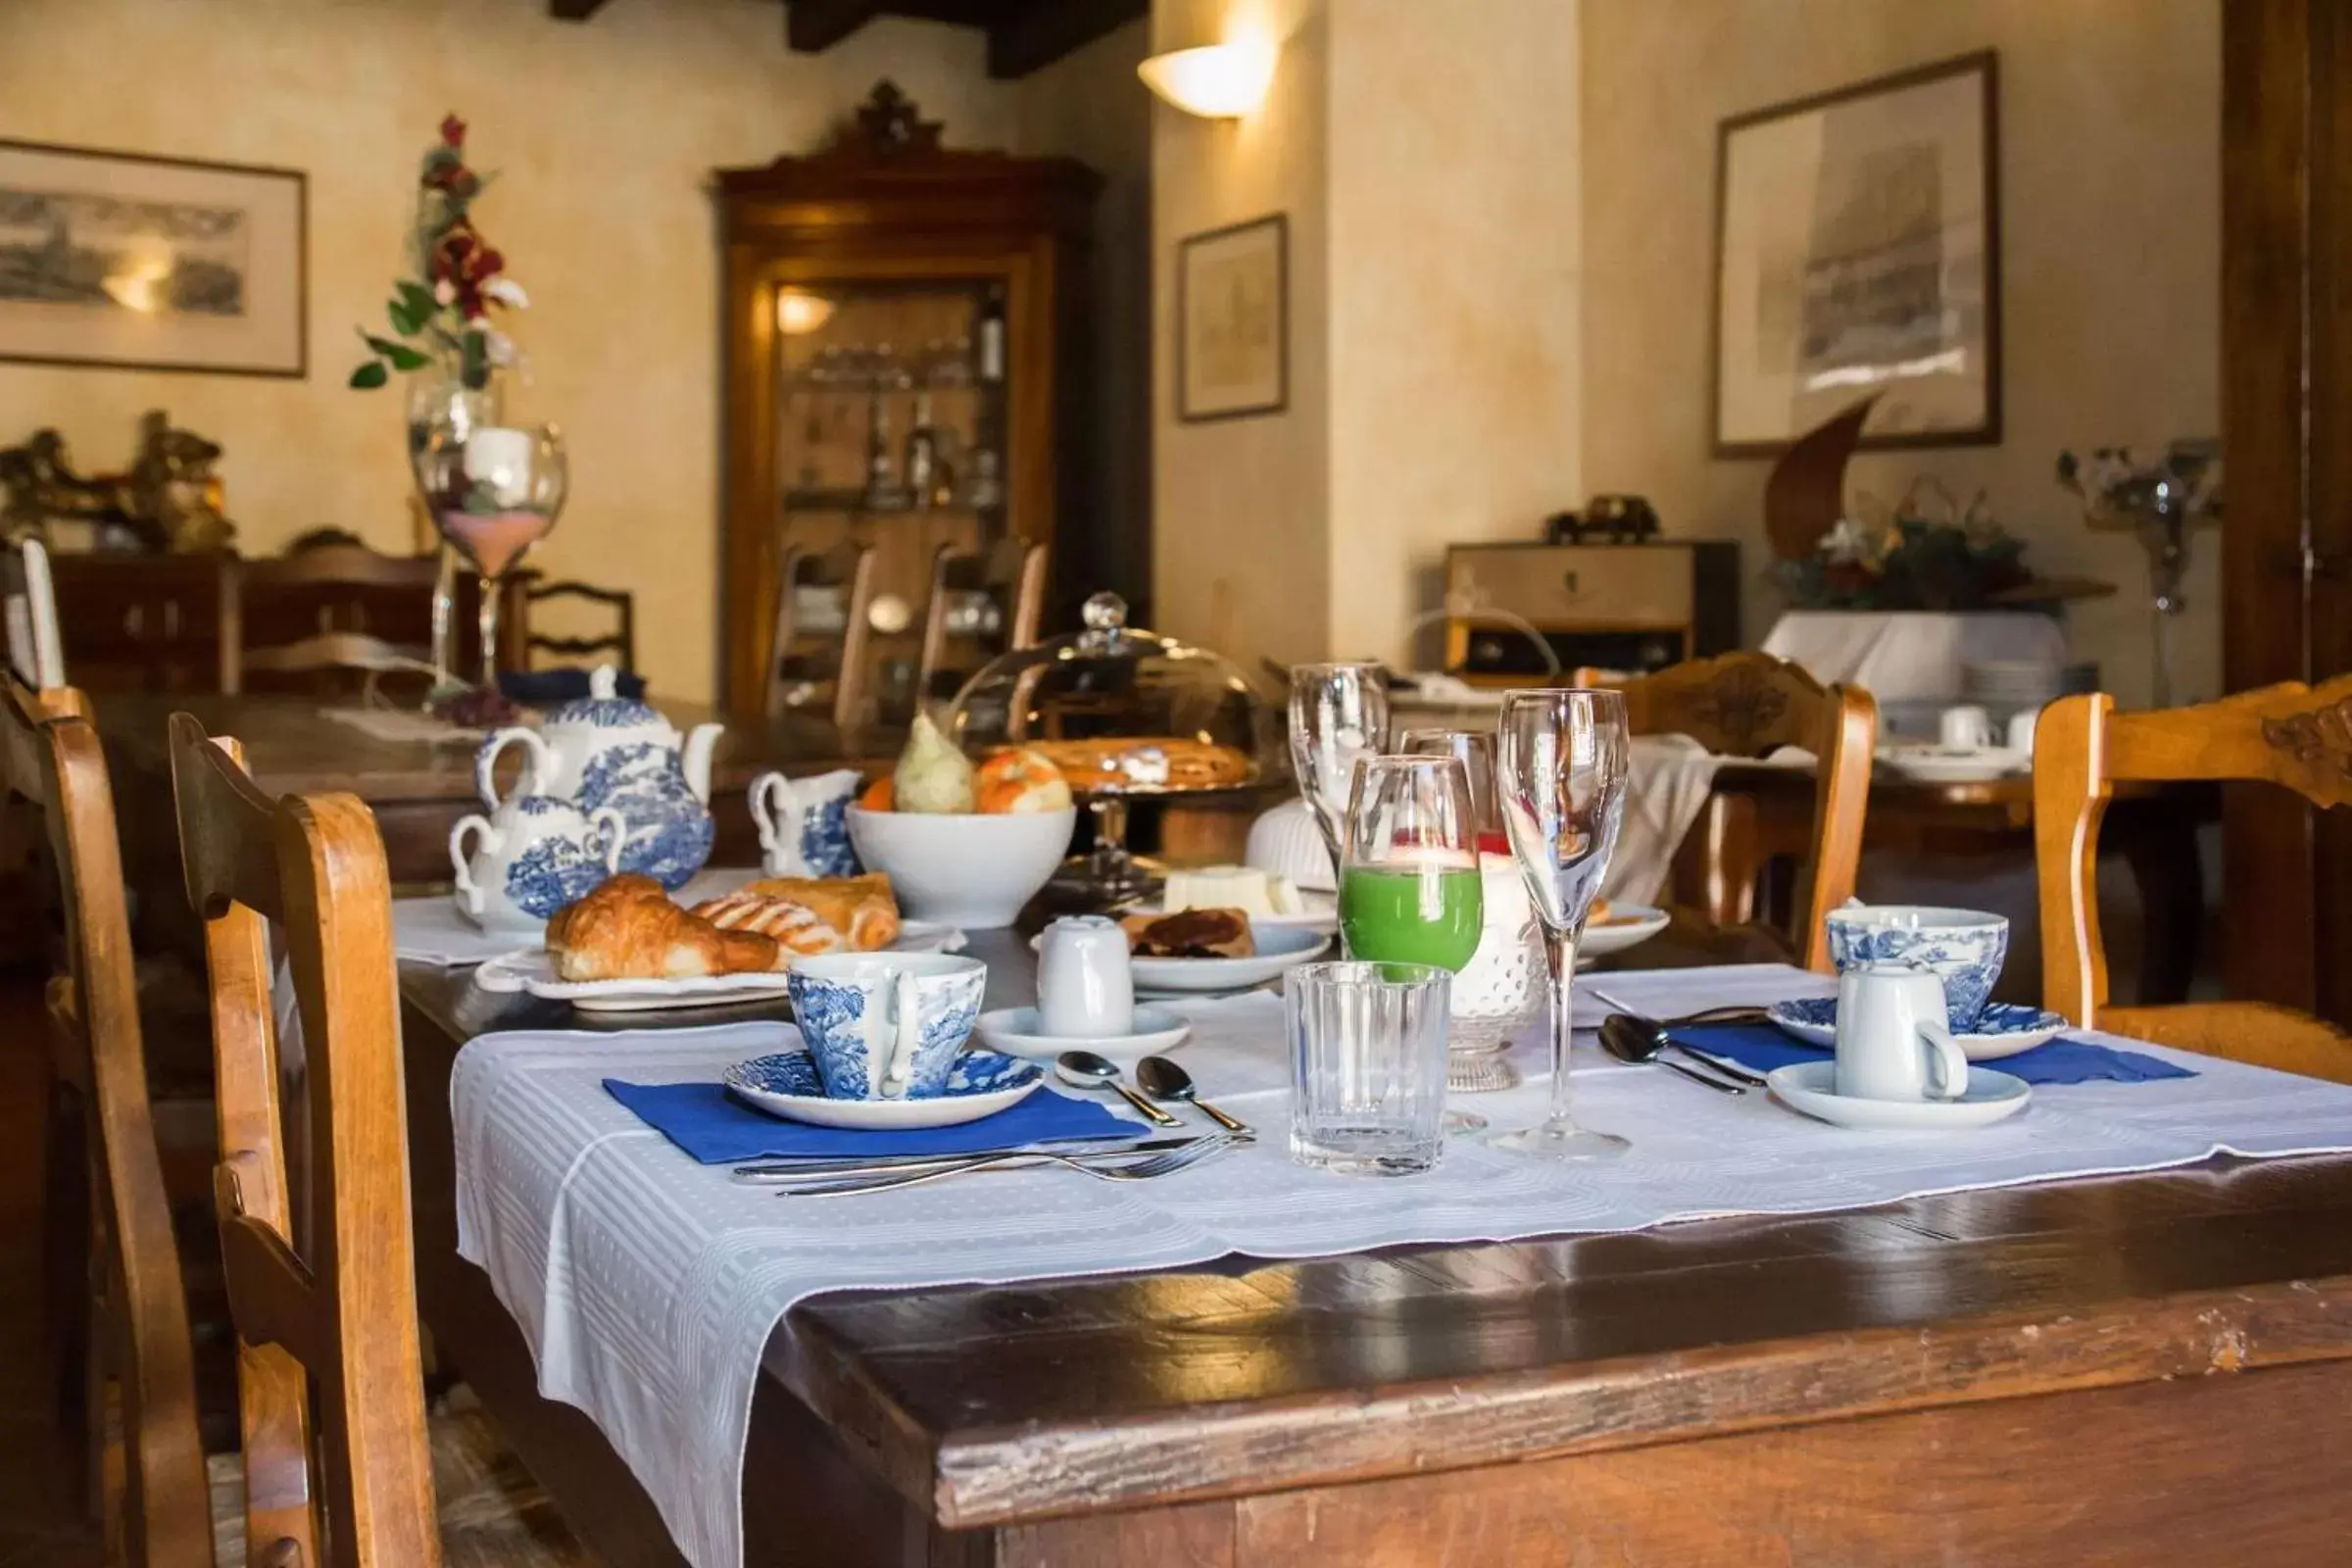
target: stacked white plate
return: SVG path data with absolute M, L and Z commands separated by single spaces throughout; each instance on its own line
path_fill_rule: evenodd
M 2098 667 L 2095 662 L 2056 663 L 1999 661 L 1964 663 L 1962 670 L 1962 701 L 1985 708 L 1997 724 L 2018 710 L 2035 710 L 2059 696 L 2098 690 Z

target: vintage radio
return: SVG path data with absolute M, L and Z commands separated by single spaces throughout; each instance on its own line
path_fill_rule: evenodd
M 1740 548 L 1735 541 L 1658 541 L 1639 543 L 1544 545 L 1509 543 L 1451 545 L 1446 555 L 1447 669 L 1475 686 L 1507 686 L 1542 678 L 1547 669 L 1541 639 L 1564 670 L 1586 665 L 1645 672 L 1688 659 L 1730 651 L 1740 646 Z

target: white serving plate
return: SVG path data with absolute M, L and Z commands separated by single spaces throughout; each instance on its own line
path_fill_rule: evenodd
M 1337 898 L 1333 893 L 1299 890 L 1302 912 L 1296 914 L 1250 915 L 1252 926 L 1317 932 L 1328 935 L 1336 932 L 1338 927 Z M 1157 917 L 1167 912 L 1161 904 L 1154 902 L 1126 906 L 1116 911 L 1118 916 L 1140 915 Z
M 787 970 L 762 971 L 675 979 L 632 979 L 587 982 L 564 981 L 556 975 L 551 955 L 542 947 L 516 949 L 484 961 L 475 969 L 475 984 L 494 993 L 525 993 L 545 1000 L 562 1001 L 587 1011 L 624 1012 L 733 1004 L 785 997 L 789 978 Z M 887 951 L 908 953 L 953 953 L 966 945 L 963 931 L 954 926 L 924 921 L 903 921 L 900 935 Z
M 1083 1049 L 1128 1066 L 1148 1055 L 1175 1050 L 1189 1036 L 1190 1024 L 1184 1017 L 1157 1006 L 1140 1004 L 1134 1008 L 1134 1031 L 1124 1036 L 1087 1037 L 1059 1037 L 1043 1035 L 1036 1007 L 1004 1008 L 980 1014 L 975 1032 L 991 1049 L 1007 1054 L 1051 1062 L 1064 1052 Z
M 1926 783 L 1966 783 L 1988 782 L 2031 769 L 2031 755 L 1998 747 L 1949 747 L 1929 744 L 1881 746 L 1876 753 L 1877 760 L 1903 778 Z
M 964 1052 L 944 1095 L 920 1099 L 844 1100 L 825 1096 L 812 1058 L 803 1050 L 762 1055 L 728 1067 L 722 1079 L 728 1091 L 757 1108 L 782 1118 L 818 1126 L 870 1130 L 908 1130 L 961 1125 L 1004 1110 L 1025 1099 L 1045 1082 L 1045 1070 L 991 1052 Z
M 1588 926 L 1579 945 L 1579 958 L 1603 956 L 1630 949 L 1657 935 L 1670 924 L 1670 916 L 1665 910 L 1649 906 L 1612 903 L 1610 921 Z
M 1781 1068 L 1766 1075 L 1770 1093 L 1791 1108 L 1821 1121 L 1861 1130 L 1920 1131 L 1972 1129 L 2000 1121 L 2024 1109 L 2031 1100 L 2032 1088 L 2019 1078 L 1987 1068 L 1971 1067 L 1966 1092 L 1957 1100 L 1907 1102 L 1871 1100 L 1835 1093 L 1835 1061 L 1804 1062 Z

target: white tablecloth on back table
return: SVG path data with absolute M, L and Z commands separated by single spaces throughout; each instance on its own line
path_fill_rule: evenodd
M 2062 664 L 2068 662 L 2063 626 L 2049 614 L 2016 612 L 1845 612 L 1792 611 L 1782 615 L 1762 643 L 1762 652 L 1800 663 L 1820 682 L 1861 685 L 1882 703 L 1958 701 L 1963 693 L 1962 669 L 1965 664 L 2008 662 Z
M 760 1022 L 672 1033 L 519 1033 L 480 1037 L 459 1054 L 452 1079 L 461 1253 L 484 1268 L 535 1352 L 542 1395 L 583 1407 L 637 1476 L 696 1568 L 738 1568 L 743 1445 L 763 1344 L 785 1310 L 808 1294 L 852 1288 L 909 1288 L 1172 1268 L 1234 1253 L 1288 1259 L 1412 1243 L 1458 1243 L 1634 1229 L 1723 1214 L 1823 1212 L 1942 1192 L 2190 1163 L 2224 1152 L 2255 1156 L 2352 1149 L 2352 1088 L 2139 1047 L 2192 1064 L 2202 1076 L 2166 1082 L 2042 1087 L 2024 1115 L 1969 1136 L 1855 1133 L 1807 1121 L 1760 1096 L 1722 1097 L 1653 1068 L 1579 1061 L 1579 1115 L 1634 1140 L 1628 1158 L 1601 1165 L 1549 1165 L 1455 1139 L 1438 1172 L 1406 1180 L 1356 1180 L 1297 1168 L 1282 1152 L 1286 1095 L 1278 1000 L 1266 995 L 1200 1005 L 1184 1059 L 1205 1093 L 1269 1135 L 1260 1145 L 1152 1184 L 1122 1186 L 1051 1171 L 1002 1173 L 855 1199 L 799 1200 L 730 1184 L 724 1168 L 698 1166 L 603 1091 L 602 1080 L 713 1081 L 728 1062 L 789 1043 L 790 1025 Z M 1779 966 L 1609 975 L 1610 992 L 1653 1011 L 1823 992 L 1823 978 Z M 1522 1044 L 1527 1086 L 1477 1100 L 1497 1127 L 1540 1118 L 1547 1092 L 1537 1052 Z

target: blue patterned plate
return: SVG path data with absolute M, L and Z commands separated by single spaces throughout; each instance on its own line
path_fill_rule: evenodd
M 2016 1054 L 2043 1044 L 2068 1027 L 2061 1014 L 2025 1004 L 1986 1003 L 1974 1031 L 1953 1036 L 1971 1061 L 1988 1060 Z M 1766 1011 L 1771 1022 L 1792 1037 L 1823 1049 L 1835 1049 L 1837 998 L 1817 998 L 1774 1003 Z
M 1045 1079 L 1040 1064 L 985 1050 L 967 1050 L 956 1061 L 943 1094 L 920 1100 L 839 1100 L 825 1096 L 812 1058 L 803 1050 L 756 1057 L 729 1067 L 722 1078 L 727 1089 L 750 1105 L 782 1118 L 820 1126 L 875 1130 L 898 1130 L 960 1125 L 1007 1108 L 1034 1091 Z

